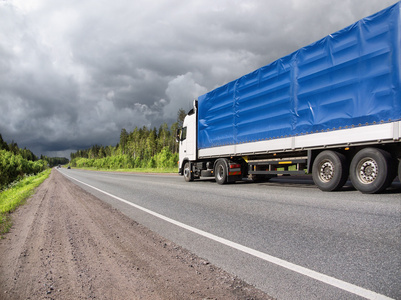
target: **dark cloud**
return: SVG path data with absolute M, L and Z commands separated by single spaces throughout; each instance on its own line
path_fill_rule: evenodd
M 170 124 L 175 121 L 179 108 L 189 109 L 193 99 L 212 89 L 273 61 L 394 3 L 392 0 L 349 0 L 328 1 L 297 0 L 203 1 L 164 1 L 90 0 L 86 1 L 14 0 L 2 0 L 0 4 L 0 103 L 1 107 L 0 132 L 9 143 L 13 138 L 20 146 L 29 148 L 37 154 L 56 155 L 67 155 L 72 151 L 98 144 L 108 145 L 117 143 L 121 129 L 133 130 L 135 126 L 157 127 L 164 122 Z

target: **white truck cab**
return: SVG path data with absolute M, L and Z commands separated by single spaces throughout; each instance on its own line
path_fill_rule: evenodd
M 184 120 L 183 124 L 182 129 L 178 130 L 177 135 L 177 140 L 179 143 L 179 174 L 185 175 L 185 178 L 191 178 L 190 163 L 192 161 L 196 161 L 197 157 L 196 141 L 197 139 L 197 103 L 195 99 L 193 109 L 190 110 Z

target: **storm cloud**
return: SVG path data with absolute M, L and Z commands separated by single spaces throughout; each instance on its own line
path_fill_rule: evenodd
M 38 155 L 59 156 L 68 156 L 70 152 L 89 147 L 94 144 L 113 145 L 117 144 L 122 127 L 131 132 L 136 126 L 158 127 L 164 122 L 170 125 L 176 120 L 178 108 L 189 109 L 193 100 L 204 93 L 254 70 L 397 2 L 384 0 L 324 0 L 320 1 L 304 0 L 250 0 L 246 1 L 224 0 L 193 0 L 188 1 L 168 0 L 105 1 L 101 0 L 56 0 L 0 0 L 0 133 L 7 142 L 16 141 L 20 147 L 27 147 Z

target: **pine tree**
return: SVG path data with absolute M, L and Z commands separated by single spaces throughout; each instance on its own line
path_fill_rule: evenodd
M 7 144 L 3 139 L 1 133 L 0 135 L 0 150 L 4 150 L 9 151 L 9 148 Z
M 124 127 L 121 131 L 120 136 L 120 143 L 119 143 L 120 145 L 121 153 L 124 154 L 126 153 L 126 149 L 128 138 L 128 134 L 125 128 Z
M 177 114 L 177 116 L 178 128 L 182 128 L 183 123 L 184 119 L 187 114 L 184 109 L 180 108 Z

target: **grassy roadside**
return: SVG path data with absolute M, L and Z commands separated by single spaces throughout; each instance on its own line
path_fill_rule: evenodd
M 11 219 L 10 213 L 14 211 L 21 204 L 25 203 L 26 199 L 34 193 L 34 189 L 37 187 L 50 175 L 51 168 L 36 175 L 26 177 L 12 186 L 6 190 L 0 193 L 0 238 L 4 233 L 8 232 L 12 224 Z

